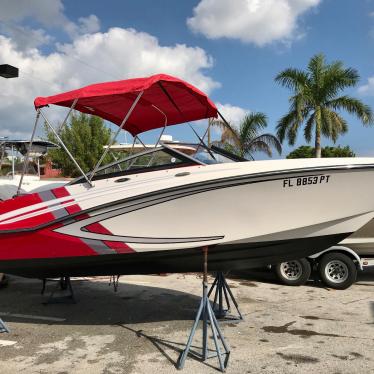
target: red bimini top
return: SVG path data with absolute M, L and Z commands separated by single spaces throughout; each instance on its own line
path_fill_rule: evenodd
M 192 85 L 180 79 L 164 74 L 159 74 L 146 78 L 139 78 L 110 82 L 94 84 L 75 90 L 47 97 L 39 97 L 35 99 L 34 104 L 36 109 L 52 104 L 61 106 L 70 107 L 77 98 L 75 109 L 81 112 L 95 115 L 120 125 L 140 92 L 144 91 L 135 108 L 125 124 L 124 128 L 134 136 L 140 133 L 153 129 L 164 127 L 165 123 L 165 117 L 160 111 L 167 115 L 167 125 L 171 125 L 213 117 L 217 117 L 217 109 L 213 102 L 202 92 Z

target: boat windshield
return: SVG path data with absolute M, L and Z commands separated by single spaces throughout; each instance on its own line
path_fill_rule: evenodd
M 211 164 L 230 163 L 235 162 L 237 161 L 232 159 L 226 156 L 215 151 L 210 149 L 209 151 L 205 148 L 200 147 L 197 151 L 193 156 L 196 159 L 204 163 L 205 164 Z
M 167 149 L 160 148 L 150 152 L 143 152 L 133 156 L 134 157 L 129 157 L 111 164 L 106 167 L 101 168 L 97 173 L 97 175 L 109 174 L 119 172 L 117 171 L 137 172 L 176 167 L 193 164 L 193 161 L 184 157 L 184 155 L 175 154 Z
M 157 147 L 125 158 L 102 167 L 96 172 L 92 180 L 96 180 L 109 178 L 133 174 L 188 166 L 213 164 L 244 161 L 216 147 L 213 150 L 202 145 L 193 144 L 188 144 L 188 148 L 185 144 L 177 143 L 173 144 L 163 144 Z M 74 184 L 81 183 L 85 178 L 80 177 L 69 183 Z

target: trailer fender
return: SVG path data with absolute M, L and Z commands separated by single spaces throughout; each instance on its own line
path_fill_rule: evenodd
M 350 254 L 354 259 L 356 259 L 360 270 L 363 271 L 363 265 L 362 265 L 360 257 L 358 256 L 356 252 L 349 248 L 344 246 L 342 246 L 336 245 L 338 246 L 334 246 L 315 254 L 308 257 L 308 258 L 312 259 L 316 259 L 322 255 L 326 253 L 334 251 L 343 252 Z

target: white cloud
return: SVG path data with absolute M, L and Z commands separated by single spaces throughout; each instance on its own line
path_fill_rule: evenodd
M 369 77 L 367 82 L 365 85 L 361 85 L 358 89 L 358 92 L 363 95 L 371 96 L 374 95 L 374 76 L 370 77 Z
M 100 22 L 96 15 L 91 14 L 90 16 L 86 17 L 82 17 L 78 19 L 80 26 L 80 33 L 84 34 L 87 33 L 91 33 L 98 32 L 100 29 Z
M 83 34 L 96 32 L 100 30 L 100 23 L 98 18 L 92 14 L 86 17 L 79 18 L 77 23 L 68 19 L 64 13 L 64 7 L 61 0 L 16 0 L 2 0 L 0 16 L 0 32 L 10 37 L 17 45 L 19 49 L 35 48 L 43 44 L 50 43 L 53 39 L 46 33 L 45 29 L 60 29 L 67 33 L 72 39 L 79 35 Z M 34 30 L 29 27 L 24 25 L 30 19 L 44 28 Z
M 18 1 L 10 0 L 2 0 L 1 5 L 0 20 L 6 22 L 20 22 L 28 18 L 31 18 L 45 26 L 49 26 L 60 25 L 68 21 L 67 20 L 63 12 L 64 8 L 61 0 L 16 0 Z
M 212 59 L 203 49 L 180 44 L 172 46 L 163 46 L 159 44 L 158 39 L 146 33 L 136 31 L 132 29 L 112 28 L 104 33 L 99 32 L 92 34 L 79 35 L 70 43 L 58 45 L 56 51 L 44 55 L 38 48 L 23 50 L 10 38 L 0 35 L 0 60 L 20 68 L 20 77 L 15 79 L 1 79 L 0 104 L 0 136 L 24 137 L 31 132 L 35 112 L 33 106 L 33 101 L 36 96 L 45 96 L 100 81 L 107 81 L 139 76 L 145 76 L 161 72 L 178 76 L 194 84 L 207 93 L 220 85 L 203 71 L 213 65 Z M 47 111 L 53 115 L 55 109 Z
M 247 109 L 246 109 L 236 106 L 229 104 L 222 104 L 218 102 L 219 103 L 216 103 L 218 109 L 224 118 L 230 123 L 237 125 L 244 119 L 245 115 L 250 113 L 251 112 Z
M 246 43 L 252 43 L 259 46 L 262 46 L 275 41 L 283 41 L 287 42 L 302 37 L 303 32 L 299 30 L 298 23 L 298 18 L 304 13 L 312 8 L 317 6 L 322 0 L 213 0 L 201 0 L 199 4 L 194 8 L 192 17 L 187 20 L 188 26 L 194 31 L 202 34 L 211 39 L 225 38 L 238 39 Z
M 44 29 L 33 29 L 29 27 L 20 25 L 6 24 L 1 24 L 0 20 L 0 28 L 3 34 L 5 34 L 13 40 L 17 45 L 20 50 L 26 50 L 36 48 L 42 45 L 47 44 L 53 41 L 53 37 L 47 34 Z

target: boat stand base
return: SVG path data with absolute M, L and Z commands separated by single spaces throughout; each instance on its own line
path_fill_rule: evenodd
M 227 367 L 230 355 L 230 350 L 220 329 L 219 324 L 216 318 L 208 296 L 207 264 L 208 247 L 203 247 L 204 259 L 203 295 L 200 304 L 191 332 L 188 339 L 186 347 L 181 353 L 178 359 L 177 365 L 176 366 L 178 370 L 183 369 L 188 353 L 203 362 L 211 358 L 218 357 L 220 371 L 224 373 Z M 191 350 L 193 339 L 199 324 L 201 318 L 202 320 L 202 353 Z M 209 349 L 208 344 L 208 335 L 210 329 L 211 331 L 214 342 L 215 349 Z
M 238 304 L 224 276 L 223 272 L 217 272 L 215 279 L 208 293 L 208 299 L 214 292 L 213 310 L 216 318 L 222 323 L 228 322 L 233 323 L 238 323 L 244 320 L 239 308 Z M 233 304 L 236 310 L 236 315 L 231 314 L 231 303 Z
M 10 331 L 6 325 L 0 317 L 0 333 L 4 333 L 5 332 L 10 333 Z
M 47 305 L 50 304 L 55 304 L 70 303 L 75 304 L 76 302 L 75 296 L 73 290 L 71 283 L 70 277 L 62 277 L 58 280 L 54 279 L 43 279 L 43 284 L 41 294 L 44 295 L 47 282 L 51 281 L 56 283 L 56 287 L 51 293 L 48 298 L 43 304 Z M 67 294 L 60 296 L 56 296 L 55 293 L 63 291 Z
M 117 292 L 119 284 L 119 281 L 120 275 L 111 275 L 110 277 L 109 286 L 112 286 L 113 285 L 114 292 Z

